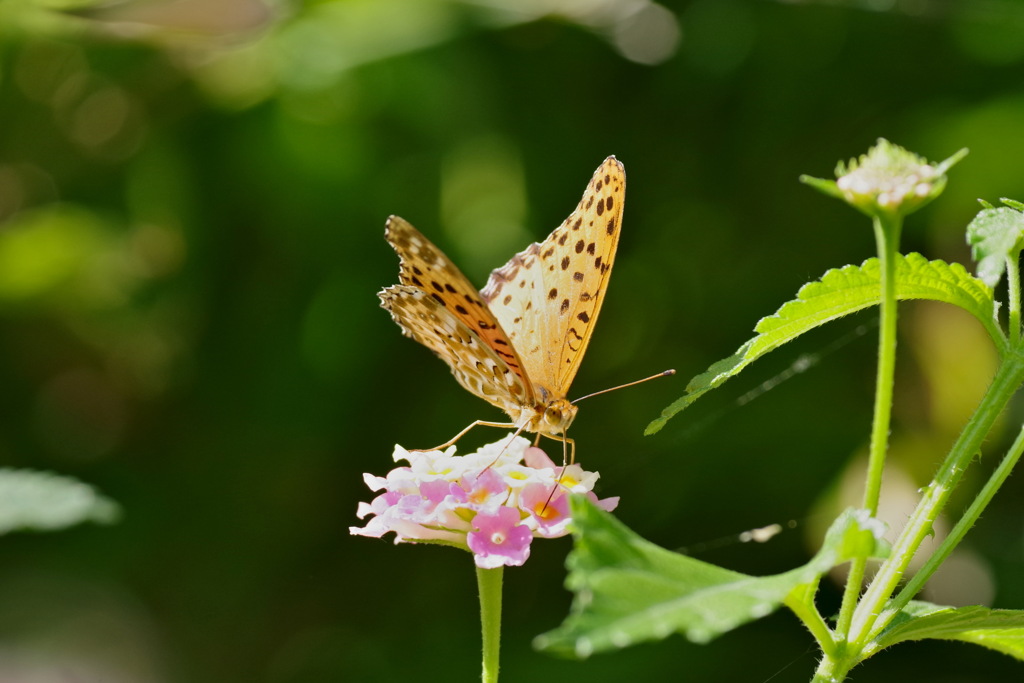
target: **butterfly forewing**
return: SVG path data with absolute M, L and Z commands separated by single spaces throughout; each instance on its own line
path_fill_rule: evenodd
M 618 242 L 625 188 L 625 176 L 622 164 L 610 156 L 594 174 L 577 208 L 544 242 L 532 244 L 492 274 L 481 296 L 518 353 L 536 393 L 552 398 L 564 398 L 583 358 L 603 301 Z

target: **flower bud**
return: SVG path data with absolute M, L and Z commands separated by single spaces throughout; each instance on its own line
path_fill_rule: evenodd
M 945 187 L 947 170 L 964 156 L 968 150 L 961 150 L 945 161 L 935 164 L 884 139 L 879 139 L 876 145 L 858 159 L 852 159 L 846 164 L 840 162 L 836 169 L 837 181 L 830 181 L 804 176 L 800 179 L 827 194 L 840 198 L 869 216 L 904 216 L 920 208 L 939 195 Z

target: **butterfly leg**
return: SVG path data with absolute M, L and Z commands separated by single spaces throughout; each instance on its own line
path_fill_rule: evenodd
M 546 434 L 542 434 L 553 440 L 562 442 L 563 446 L 563 466 L 573 464 L 575 463 L 575 440 L 562 435 L 561 437 Z M 538 431 L 538 438 L 541 434 Z
M 515 428 L 517 425 L 510 423 L 502 423 L 477 420 L 472 423 L 462 430 L 452 438 L 446 442 L 436 447 L 425 449 L 412 449 L 417 452 L 434 451 L 440 451 L 454 444 L 463 436 L 476 426 L 486 426 L 502 428 Z

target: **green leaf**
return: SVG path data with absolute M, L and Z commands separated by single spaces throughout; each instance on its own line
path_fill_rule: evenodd
M 952 608 L 919 601 L 912 601 L 895 617 L 893 621 L 875 640 L 877 647 L 872 653 L 903 641 L 929 639 L 955 640 L 972 643 L 993 649 L 1024 661 L 1024 610 L 995 609 L 979 606 Z
M 108 523 L 116 520 L 119 515 L 119 508 L 115 503 L 96 492 L 92 487 L 73 479 L 48 473 L 4 468 L 0 470 L 0 534 L 20 529 L 37 530 L 55 530 L 87 521 Z
M 880 273 L 878 259 L 871 258 L 861 265 L 829 270 L 820 280 L 806 284 L 799 291 L 796 299 L 785 303 L 774 315 L 761 319 L 754 329 L 758 334 L 740 347 L 735 354 L 712 365 L 707 370 L 690 381 L 683 396 L 666 408 L 661 415 L 647 426 L 645 435 L 658 432 L 670 418 L 687 407 L 706 392 L 719 386 L 760 357 L 820 325 L 879 303 L 880 295 Z M 1002 351 L 1006 343 L 996 318 L 996 307 L 991 288 L 979 279 L 972 277 L 959 263 L 950 264 L 940 260 L 929 261 L 918 253 L 896 256 L 897 298 L 902 300 L 915 299 L 933 300 L 957 305 L 977 317 Z
M 693 642 L 704 643 L 744 623 L 767 615 L 779 607 L 791 592 L 816 581 L 832 567 L 855 557 L 883 556 L 889 548 L 880 538 L 884 527 L 864 511 L 848 510 L 829 529 L 823 547 L 807 565 L 776 576 L 756 577 L 742 574 L 663 549 L 641 538 L 610 515 L 580 496 L 572 499 L 575 546 L 567 562 L 570 572 L 565 585 L 576 594 L 571 614 L 559 628 L 536 638 L 535 647 L 579 657 L 680 633 Z
M 991 287 L 996 287 L 1005 270 L 1007 258 L 1015 258 L 1020 251 L 1021 236 L 1024 232 L 1024 214 L 1014 208 L 1008 207 L 988 208 L 981 210 L 967 227 L 967 241 L 972 250 L 972 256 L 977 263 L 977 276 Z M 1002 200 L 1008 204 L 1013 200 Z

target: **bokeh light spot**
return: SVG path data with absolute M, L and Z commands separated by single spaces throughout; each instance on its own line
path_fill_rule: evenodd
M 643 64 L 653 65 L 662 63 L 674 55 L 679 44 L 681 34 L 679 25 L 674 14 L 663 6 L 651 3 L 644 6 L 634 14 L 616 24 L 614 34 L 614 43 L 623 56 L 632 61 Z

